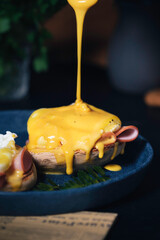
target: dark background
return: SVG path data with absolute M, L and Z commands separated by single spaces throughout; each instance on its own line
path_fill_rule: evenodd
M 159 178 L 160 158 L 160 142 L 159 138 L 160 130 L 160 108 L 148 107 L 144 102 L 144 92 L 140 93 L 141 94 L 119 91 L 113 87 L 108 67 L 106 53 L 107 50 L 104 46 L 108 46 L 105 39 L 106 36 L 112 35 L 112 31 L 107 31 L 111 34 L 107 34 L 97 40 L 92 34 L 91 29 L 89 32 L 90 37 L 86 38 L 86 44 L 89 44 L 92 39 L 95 40 L 91 49 L 95 49 L 97 51 L 89 51 L 86 46 L 83 51 L 88 50 L 88 54 L 83 56 L 82 75 L 82 99 L 89 103 L 119 116 L 123 123 L 127 122 L 138 127 L 141 135 L 145 137 L 151 144 L 154 150 L 154 158 L 145 177 L 138 187 L 133 193 L 114 203 L 108 206 L 104 209 L 95 209 L 100 211 L 113 212 L 118 213 L 118 219 L 107 239 L 121 239 L 126 240 L 131 239 L 160 239 L 160 205 L 160 182 Z M 53 31 L 57 38 L 56 43 L 49 43 L 52 49 L 49 56 L 50 67 L 47 72 L 39 74 L 31 71 L 30 87 L 28 95 L 22 100 L 11 102 L 0 102 L 0 110 L 13 109 L 35 109 L 43 107 L 56 107 L 69 104 L 75 101 L 76 91 L 76 66 L 75 62 L 76 58 L 76 54 L 75 50 L 66 58 L 70 48 L 75 48 L 74 39 L 57 33 Z M 155 1 L 143 1 L 144 4 L 143 9 L 147 7 L 158 23 L 158 3 Z M 113 24 L 112 28 L 114 29 L 113 19 L 117 19 L 116 10 L 109 21 Z M 62 50 L 63 43 L 60 39 L 66 42 L 64 53 Z M 54 28 L 54 22 L 49 22 L 47 26 L 52 26 Z M 53 20 L 60 17 L 55 16 Z M 102 42 L 105 43 L 102 47 Z M 97 49 L 101 50 L 98 53 Z M 69 11 L 65 9 L 62 11 Z M 64 24 L 62 21 L 61 26 Z M 131 71 L 129 74 L 132 75 Z M 57 37 L 62 36 L 62 38 Z

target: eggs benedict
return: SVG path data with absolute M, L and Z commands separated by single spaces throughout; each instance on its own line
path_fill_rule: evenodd
M 74 104 L 57 108 L 44 109 L 40 109 L 32 113 L 28 121 L 27 125 L 29 137 L 29 140 L 27 144 L 27 149 L 33 157 L 37 166 L 43 170 L 52 171 L 66 171 L 67 174 L 72 174 L 73 170 L 79 168 L 84 168 L 93 164 L 100 165 L 104 165 L 109 161 L 115 158 L 118 154 L 123 153 L 126 142 L 133 141 L 138 135 L 138 129 L 133 126 L 129 126 L 121 127 L 121 121 L 117 116 L 90 105 L 82 101 L 81 96 L 81 50 L 82 42 L 83 24 L 86 13 L 88 9 L 98 2 L 98 0 L 68 0 L 68 2 L 74 10 L 75 12 L 77 23 L 77 95 L 76 93 L 77 98 Z
M 84 168 L 91 164 L 104 165 L 110 160 L 114 158 L 123 151 L 126 142 L 133 141 L 138 135 L 138 129 L 133 126 L 129 126 L 121 127 L 121 122 L 118 117 L 95 107 L 82 102 L 75 102 L 74 104 L 67 106 L 56 108 L 44 109 L 40 109 L 33 112 L 28 121 L 28 128 L 29 140 L 27 145 L 27 149 L 33 157 L 38 167 L 44 170 L 51 171 L 66 171 L 67 174 L 72 174 L 73 169 Z
M 35 185 L 37 179 L 37 175 L 35 166 L 32 161 L 32 157 L 28 151 L 27 151 L 26 147 L 22 148 L 21 147 L 16 145 L 14 139 L 18 136 L 14 133 L 9 132 L 11 131 L 7 131 L 6 134 L 0 134 L 0 191 L 22 191 L 27 190 L 31 188 Z

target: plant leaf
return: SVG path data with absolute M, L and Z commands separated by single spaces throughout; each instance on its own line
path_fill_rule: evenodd
M 36 187 L 35 191 L 36 190 L 47 191 L 53 191 L 54 190 L 53 186 L 49 185 L 51 184 L 39 183 Z
M 58 1 L 59 0 L 50 0 L 50 1 L 52 5 L 56 5 Z
M 48 67 L 48 63 L 46 58 L 42 56 L 35 58 L 33 62 L 33 64 L 35 71 L 39 72 L 42 71 L 47 71 Z
M 22 17 L 22 13 L 20 12 L 18 12 L 14 14 L 12 18 L 12 21 L 16 23 L 18 21 L 20 21 L 18 20 Z
M 2 77 L 4 73 L 4 69 L 2 64 L 0 62 L 0 77 Z
M 67 189 L 79 188 L 102 182 L 103 182 L 110 179 L 107 175 L 106 177 L 105 171 L 102 168 L 98 166 L 94 166 L 93 168 L 88 168 L 85 172 L 84 170 L 80 170 L 77 172 L 77 176 L 73 176 L 72 179 L 60 186 L 55 183 L 50 179 L 47 179 L 48 183 L 49 184 L 41 183 L 40 182 L 37 186 L 37 190 L 47 191 Z M 48 185 L 48 188 L 47 186 Z
M 8 31 L 9 31 L 10 27 L 10 20 L 7 18 L 0 18 L 0 33 L 4 33 Z

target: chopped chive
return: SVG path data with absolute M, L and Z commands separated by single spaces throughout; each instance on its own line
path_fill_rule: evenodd
M 44 191 L 54 191 L 66 189 L 79 188 L 102 182 L 103 182 L 110 179 L 107 175 L 106 177 L 105 171 L 99 166 L 94 166 L 94 167 L 86 169 L 85 171 L 83 170 L 79 170 L 77 173 L 77 175 L 72 177 L 72 179 L 62 185 L 59 185 L 57 184 L 52 180 L 48 178 L 47 181 L 49 183 L 41 183 L 43 182 L 38 183 L 36 187 L 34 189 L 35 191 L 39 190 Z

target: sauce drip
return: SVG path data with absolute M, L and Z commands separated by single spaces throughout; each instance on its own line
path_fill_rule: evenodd
M 95 146 L 96 148 L 99 152 L 99 158 L 103 158 L 104 152 L 104 143 L 102 142 L 98 142 Z
M 109 164 L 104 167 L 106 170 L 113 171 L 118 171 L 122 170 L 122 167 L 120 165 L 116 164 Z
M 77 62 L 78 60 L 77 67 L 77 92 L 76 96 L 77 98 L 77 102 L 81 102 L 81 62 L 82 44 L 82 40 L 83 28 L 84 20 L 87 10 L 92 6 L 97 3 L 98 0 L 68 0 L 68 3 L 71 5 L 75 12 L 77 24 Z
M 125 153 L 125 149 L 126 143 L 124 143 L 124 146 L 121 151 L 121 155 L 123 155 Z
M 71 105 L 63 107 L 46 109 L 40 109 L 34 112 L 29 118 L 28 123 L 29 142 L 27 146 L 28 150 L 33 153 L 49 152 L 53 153 L 58 164 L 66 163 L 66 174 L 72 174 L 73 170 L 73 161 L 75 152 L 81 150 L 85 153 L 86 162 L 89 158 L 91 150 L 95 147 L 99 150 L 99 157 L 102 158 L 104 154 L 104 146 L 108 143 L 114 143 L 114 139 L 110 138 L 106 139 L 98 144 L 98 141 L 101 137 L 102 133 L 117 131 L 121 126 L 121 120 L 116 116 L 87 104 L 81 100 L 81 61 L 82 41 L 83 25 L 85 16 L 88 9 L 95 4 L 99 0 L 68 0 L 68 3 L 71 5 L 75 12 L 77 24 L 77 85 L 76 102 Z
M 17 170 L 12 170 L 6 173 L 7 181 L 11 186 L 12 187 L 12 191 L 18 191 L 21 186 L 23 177 L 23 171 Z
M 118 142 L 116 142 L 114 146 L 113 154 L 112 155 L 111 160 L 113 160 L 116 156 L 118 148 Z

